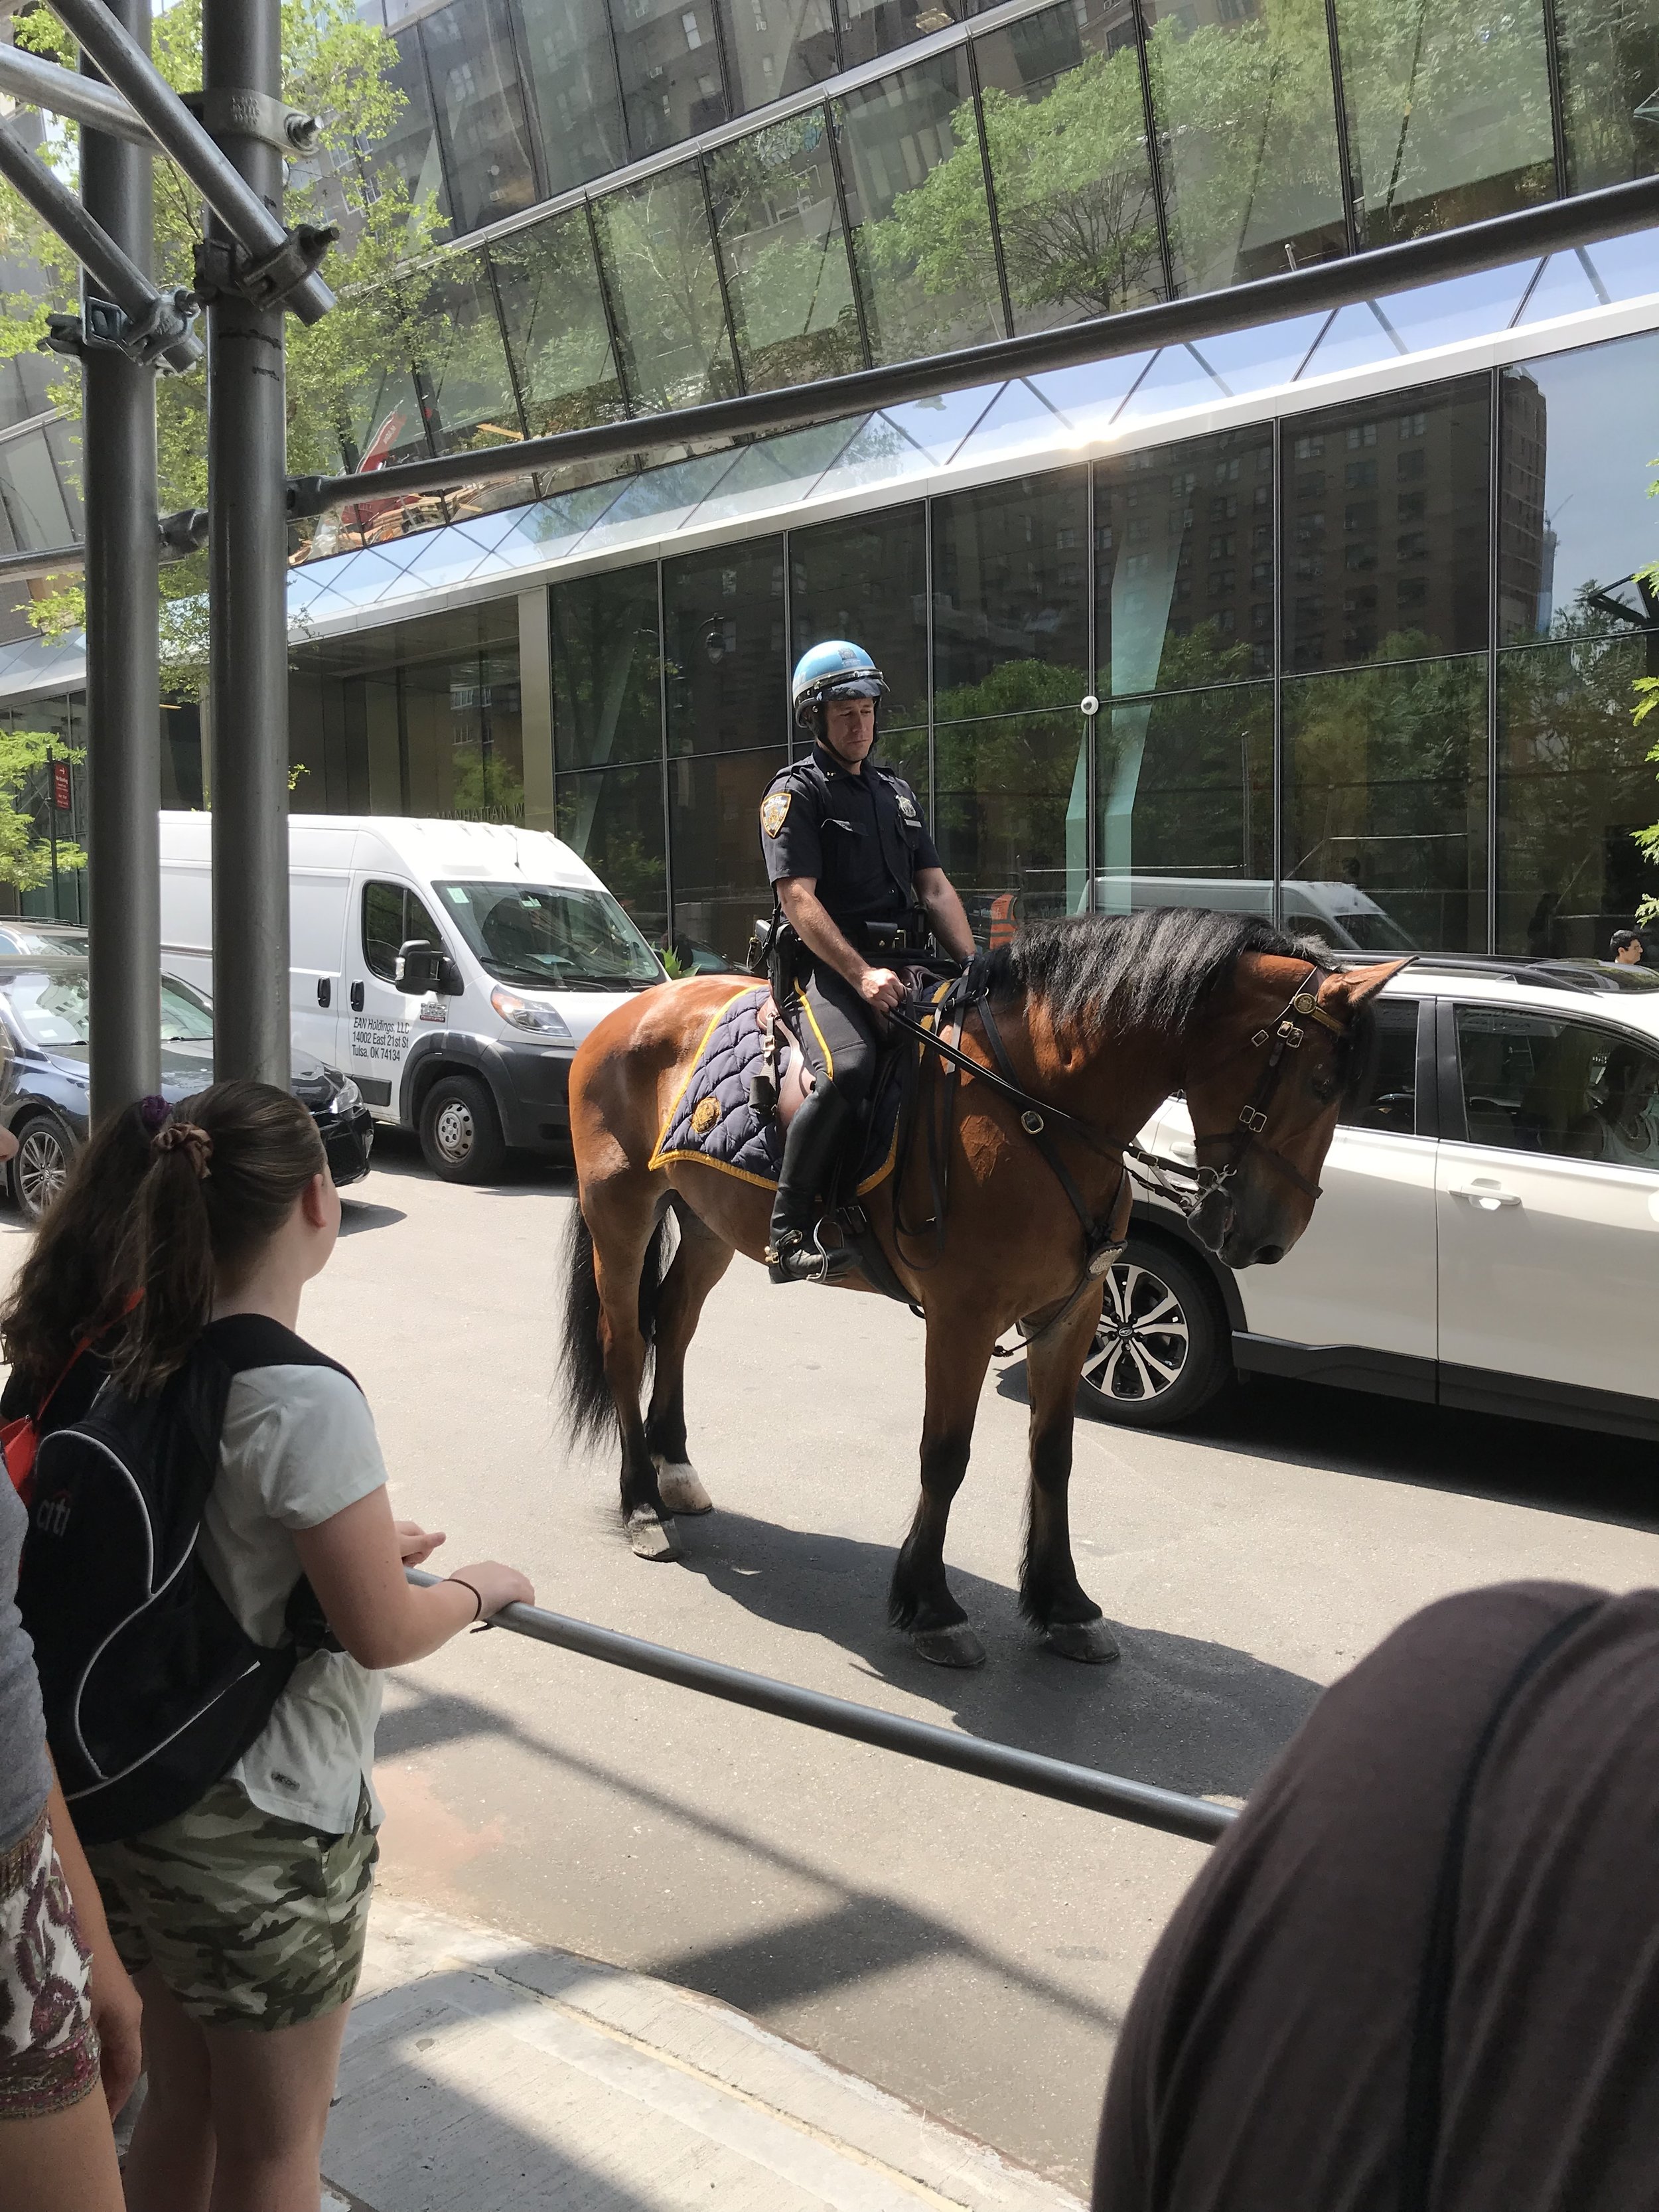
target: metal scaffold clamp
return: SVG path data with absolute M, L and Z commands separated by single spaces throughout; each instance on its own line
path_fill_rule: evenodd
M 259 258 L 252 256 L 233 240 L 216 239 L 198 242 L 194 250 L 195 295 L 207 304 L 225 297 L 240 297 L 257 307 L 273 308 L 289 305 L 292 295 L 315 277 L 327 251 L 339 237 L 338 226 L 315 226 L 301 223 L 290 229 L 276 250 Z
M 181 289 L 167 293 L 155 293 L 143 313 L 132 316 L 111 301 L 87 294 L 80 313 L 50 313 L 47 335 L 37 342 L 38 349 L 84 359 L 89 352 L 118 352 L 139 367 L 154 368 L 165 375 L 185 374 L 200 362 L 203 348 L 192 328 L 200 302 L 193 293 Z

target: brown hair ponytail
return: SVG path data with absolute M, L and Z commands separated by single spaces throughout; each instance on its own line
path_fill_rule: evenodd
M 313 1120 L 291 1093 L 257 1082 L 231 1079 L 178 1104 L 150 1140 L 149 1163 L 121 1235 L 118 1272 L 143 1294 L 114 1359 L 115 1371 L 124 1388 L 137 1396 L 153 1394 L 180 1367 L 211 1315 L 216 1283 L 222 1276 L 234 1280 L 252 1266 L 313 1177 L 326 1171 L 325 1154 Z

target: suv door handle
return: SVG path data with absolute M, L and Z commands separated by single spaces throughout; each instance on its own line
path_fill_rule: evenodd
M 1452 1186 L 1449 1191 L 1449 1195 L 1470 1200 L 1485 1210 L 1496 1210 L 1505 1207 L 1520 1206 L 1522 1202 L 1519 1195 L 1493 1185 Z

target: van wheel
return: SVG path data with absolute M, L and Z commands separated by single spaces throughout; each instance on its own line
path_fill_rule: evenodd
M 1100 1325 L 1084 1361 L 1081 1380 L 1085 1404 L 1107 1419 L 1127 1425 L 1161 1429 L 1187 1420 L 1215 1396 L 1233 1373 L 1228 1326 L 1218 1298 L 1195 1264 L 1162 1243 L 1133 1235 L 1107 1277 Z
M 483 1081 L 465 1073 L 440 1076 L 427 1094 L 421 1110 L 419 1131 L 422 1153 L 428 1166 L 443 1180 L 458 1182 L 485 1182 L 498 1175 L 504 1161 L 506 1147 L 494 1102 Z

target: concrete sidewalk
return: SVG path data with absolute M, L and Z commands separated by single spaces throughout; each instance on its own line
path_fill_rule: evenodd
M 691 2204 L 750 2212 L 1082 2212 L 1076 2198 L 981 2144 L 767 2031 L 716 2000 L 382 1896 L 374 1902 L 364 1978 L 348 2033 L 323 2163 L 334 2192 L 324 2212 L 672 2212 Z

